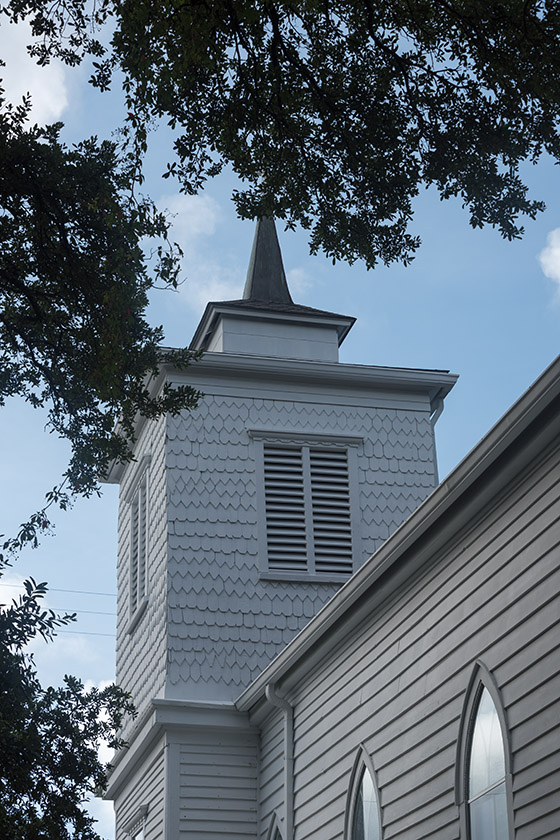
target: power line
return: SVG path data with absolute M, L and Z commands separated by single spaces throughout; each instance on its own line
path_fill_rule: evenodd
M 52 607 L 51 609 L 56 612 L 67 613 L 85 614 L 92 615 L 115 616 L 118 614 L 114 612 L 107 612 L 93 611 L 78 609 Z
M 91 632 L 84 631 L 60 630 L 58 629 L 55 631 L 56 635 L 64 633 L 69 633 L 81 635 L 85 635 L 100 636 L 116 638 L 116 634 Z
M 79 590 L 66 589 L 54 588 L 48 587 L 48 592 L 60 592 L 76 594 L 80 594 L 100 596 L 107 597 L 117 597 L 116 593 L 108 593 Z M 18 588 L 24 588 L 23 584 L 18 584 L 0 583 L 0 586 Z

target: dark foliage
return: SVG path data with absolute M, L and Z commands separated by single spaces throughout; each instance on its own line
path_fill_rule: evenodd
M 442 198 L 460 196 L 474 226 L 493 225 L 508 239 L 521 236 L 520 216 L 534 217 L 542 205 L 530 199 L 518 172 L 523 161 L 534 161 L 545 151 L 559 160 L 560 73 L 560 9 L 554 0 L 329 0 L 257 0 L 197 0 L 149 2 L 142 0 L 62 0 L 54 5 L 41 0 L 12 0 L 5 4 L 8 16 L 29 16 L 40 38 L 34 53 L 44 62 L 54 53 L 75 64 L 87 53 L 95 57 L 95 85 L 108 87 L 115 65 L 124 70 L 129 119 L 127 129 L 136 144 L 139 164 L 146 143 L 146 127 L 154 117 L 167 119 L 177 131 L 176 156 L 168 171 L 178 175 L 186 191 L 193 191 L 229 163 L 247 185 L 234 196 L 240 215 L 250 217 L 272 213 L 292 225 L 298 222 L 310 230 L 311 250 L 322 249 L 334 259 L 364 259 L 367 264 L 411 259 L 419 243 L 408 231 L 413 199 L 423 185 L 435 185 Z M 107 53 L 91 33 L 112 17 L 113 41 Z
M 32 658 L 23 652 L 23 647 L 38 634 L 49 640 L 57 626 L 68 623 L 73 616 L 57 616 L 40 605 L 46 590 L 45 584 L 31 580 L 25 583 L 25 594 L 11 604 L 0 608 L 0 837 L 19 840 L 98 840 L 93 818 L 87 814 L 85 799 L 88 795 L 101 793 L 106 785 L 106 768 L 98 759 L 98 748 L 103 741 L 116 750 L 124 744 L 118 735 L 125 715 L 134 712 L 128 696 L 113 684 L 102 690 L 94 688 L 87 692 L 76 678 L 66 677 L 64 687 L 43 689 L 38 681 Z
M 113 459 L 127 460 L 136 413 L 150 418 L 196 404 L 197 395 L 191 388 L 166 388 L 153 398 L 147 391 L 147 377 L 157 375 L 158 366 L 167 359 L 182 367 L 190 360 L 189 352 L 166 353 L 160 349 L 161 329 L 149 327 L 144 317 L 148 289 L 155 284 L 174 286 L 178 280 L 176 255 L 166 242 L 166 221 L 148 200 L 133 197 L 130 176 L 113 143 L 90 139 L 69 150 L 59 139 L 59 126 L 27 128 L 25 124 L 26 106 L 14 109 L 6 106 L 0 113 L 0 295 L 0 403 L 8 396 L 21 395 L 35 406 L 49 406 L 50 430 L 70 440 L 73 454 L 68 474 L 70 491 L 88 494 Z M 142 248 L 142 240 L 159 238 L 152 267 Z

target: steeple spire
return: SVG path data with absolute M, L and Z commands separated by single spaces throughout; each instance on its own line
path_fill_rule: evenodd
M 258 219 L 243 296 L 244 301 L 259 301 L 283 304 L 293 304 L 287 283 L 274 220 L 269 217 Z

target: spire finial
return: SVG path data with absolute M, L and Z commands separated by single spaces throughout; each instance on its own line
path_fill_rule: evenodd
M 257 223 L 246 281 L 243 295 L 243 299 L 249 301 L 260 301 L 287 304 L 293 304 L 287 283 L 274 220 L 269 217 L 259 218 Z

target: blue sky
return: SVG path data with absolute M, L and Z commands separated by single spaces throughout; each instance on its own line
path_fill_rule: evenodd
M 368 272 L 360 265 L 333 264 L 321 257 L 309 257 L 305 233 L 278 230 L 292 296 L 298 302 L 359 318 L 341 350 L 341 361 L 362 364 L 448 369 L 460 376 L 437 427 L 439 473 L 442 479 L 466 454 L 559 352 L 560 304 L 560 169 L 547 160 L 525 170 L 533 197 L 546 200 L 547 209 L 535 222 L 527 221 L 524 239 L 512 243 L 504 242 L 495 230 L 472 231 L 459 201 L 442 202 L 430 190 L 418 197 L 413 229 L 424 242 L 411 267 L 395 266 Z M 49 607 L 79 611 L 79 621 L 51 645 L 35 644 L 35 654 L 42 682 L 58 683 L 66 671 L 96 684 L 113 678 L 117 489 L 106 486 L 101 499 L 81 500 L 71 512 L 55 514 L 56 536 L 46 538 L 39 550 L 26 552 L 0 582 L 0 603 L 10 598 L 25 575 L 50 582 Z M 155 135 L 148 160 L 146 192 L 174 214 L 174 235 L 185 251 L 183 284 L 178 292 L 153 292 L 148 319 L 164 326 L 167 345 L 182 346 L 190 342 L 206 301 L 240 297 L 253 238 L 253 223 L 238 221 L 229 197 L 235 180 L 227 173 L 195 198 L 180 195 L 174 182 L 160 178 L 170 153 L 169 135 L 164 130 Z M 34 95 L 35 120 L 46 122 L 62 119 L 69 143 L 92 134 L 108 137 L 123 113 L 119 94 L 102 95 L 87 87 L 88 69 L 36 68 L 25 58 L 26 31 L 1 24 L 0 39 L 8 65 L 5 76 L 8 96 L 16 101 L 27 89 Z M 0 411 L 2 476 L 0 533 L 12 534 L 20 522 L 41 506 L 45 492 L 55 485 L 67 462 L 68 447 L 45 431 L 45 417 L 15 400 Z M 94 805 L 106 837 L 112 837 L 110 806 Z

